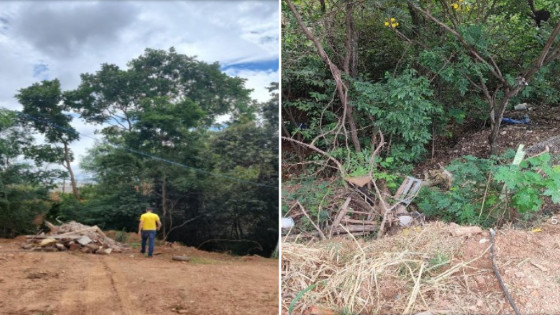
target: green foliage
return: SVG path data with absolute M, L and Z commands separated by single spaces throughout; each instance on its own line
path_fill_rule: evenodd
M 22 162 L 20 158 L 28 147 L 32 146 L 33 138 L 20 126 L 14 112 L 0 109 L 0 237 L 13 237 L 25 233 L 34 233 L 37 227 L 33 225 L 34 216 L 46 214 L 51 205 L 48 196 L 48 190 L 53 187 L 53 183 L 61 174 L 56 171 L 49 171 L 37 169 L 34 165 Z
M 550 196 L 554 203 L 560 202 L 560 167 L 551 165 L 550 155 L 546 154 L 524 160 L 520 165 L 510 165 L 508 161 L 512 156 L 511 152 L 499 158 L 481 159 L 469 156 L 454 160 L 447 169 L 453 176 L 453 186 L 444 192 L 438 188 L 425 188 L 421 190 L 417 203 L 420 210 L 428 216 L 464 224 L 480 224 L 484 226 L 490 226 L 503 220 L 504 213 L 510 216 L 519 213 L 526 217 L 540 210 L 544 196 Z
M 296 186 L 300 188 L 296 190 L 298 191 L 290 192 L 283 191 L 283 204 L 292 205 L 298 200 L 305 210 L 314 222 L 320 224 L 325 224 L 329 217 L 329 209 L 325 209 L 326 203 L 333 196 L 336 184 L 336 182 L 323 181 L 318 181 L 311 179 L 302 179 L 300 180 L 289 184 L 289 186 Z M 305 230 L 313 230 L 314 228 L 308 218 L 303 218 L 302 228 Z M 283 208 L 283 215 L 285 215 L 289 209 Z
M 541 196 L 550 196 L 552 201 L 556 203 L 560 202 L 560 166 L 556 165 L 552 166 L 550 154 L 542 154 L 542 155 L 522 161 L 520 165 L 508 165 L 498 167 L 495 173 L 495 178 L 498 182 L 503 183 L 508 190 L 512 193 L 512 205 L 516 207 L 521 213 L 534 212 L 538 211 L 542 204 Z
M 429 85 L 427 78 L 418 75 L 414 69 L 407 69 L 397 77 L 393 77 L 389 74 L 386 75 L 386 82 L 372 84 L 368 82 L 355 81 L 354 87 L 359 94 L 355 104 L 358 109 L 372 115 L 375 119 L 375 125 L 384 133 L 386 138 L 390 138 L 392 142 L 390 154 L 397 162 L 408 163 L 419 161 L 426 152 L 425 146 L 431 139 L 432 116 L 441 112 L 440 108 L 428 99 L 434 94 Z

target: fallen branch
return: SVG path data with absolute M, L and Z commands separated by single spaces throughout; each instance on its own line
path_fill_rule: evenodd
M 307 213 L 304 208 L 299 201 L 296 201 L 297 204 L 300 208 L 304 214 L 309 220 L 311 223 L 319 233 L 320 236 L 323 241 L 324 239 L 325 241 L 326 237 L 322 231 L 313 221 Z
M 282 136 L 282 139 L 293 142 L 299 145 L 306 147 L 315 151 L 321 154 L 329 159 L 335 163 L 343 178 L 346 177 L 346 173 L 342 164 L 328 153 L 320 149 L 313 145 L 308 144 L 304 142 L 294 139 L 288 137 Z

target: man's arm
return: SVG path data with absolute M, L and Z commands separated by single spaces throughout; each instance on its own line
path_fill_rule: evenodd
M 156 222 L 158 232 L 159 231 L 161 227 L 161 223 L 159 219 L 159 217 L 157 221 Z
M 140 236 L 141 232 L 143 225 L 143 220 L 140 220 L 139 226 L 138 229 L 138 233 Z

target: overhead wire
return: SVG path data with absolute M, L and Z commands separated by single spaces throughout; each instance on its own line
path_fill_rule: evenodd
M 192 170 L 196 172 L 203 173 L 212 176 L 226 179 L 238 182 L 267 188 L 278 189 L 278 186 L 275 186 L 242 179 L 232 176 L 208 171 L 171 160 L 130 148 L 125 146 L 112 144 L 114 147 L 128 151 L 132 153 L 160 161 L 183 168 Z M 91 136 L 83 134 L 74 129 L 64 127 L 59 125 L 54 122 L 44 118 L 34 116 L 24 113 L 20 111 L 13 111 L 18 114 L 29 119 L 37 121 L 61 130 L 73 133 L 79 136 L 90 138 L 94 140 L 99 140 Z M 108 125 L 115 126 L 110 124 Z

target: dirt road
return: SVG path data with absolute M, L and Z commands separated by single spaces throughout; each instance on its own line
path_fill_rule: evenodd
M 0 239 L 0 309 L 2 314 L 131 314 L 278 314 L 278 261 L 254 256 L 237 258 L 225 255 L 204 252 L 181 246 L 170 248 L 161 246 L 155 252 L 159 254 L 150 259 L 142 256 L 135 250 L 118 254 L 103 255 L 84 254 L 80 252 L 24 252 L 19 247 L 21 241 Z M 191 258 L 191 262 L 180 262 L 171 260 L 172 255 L 185 255 Z

